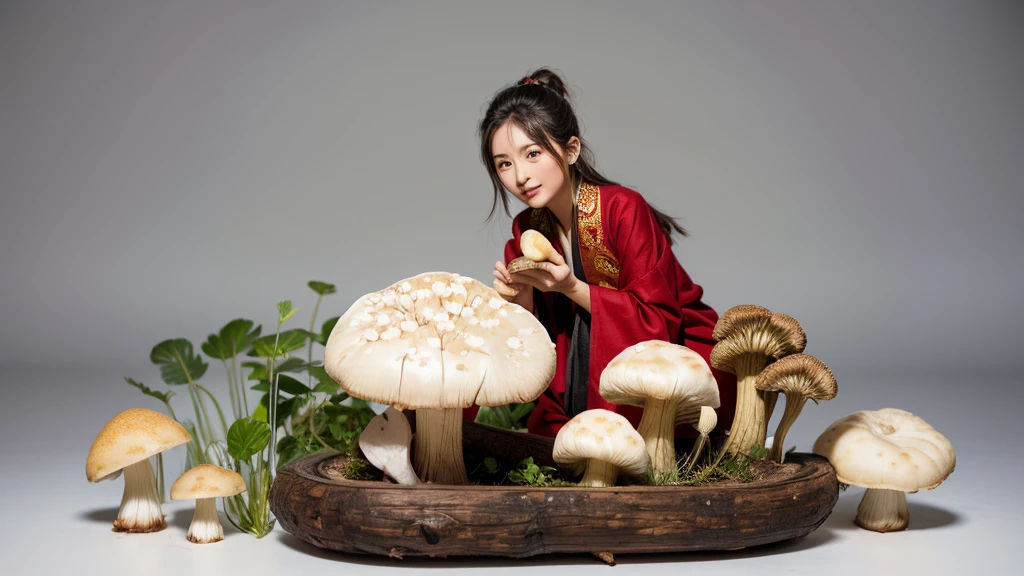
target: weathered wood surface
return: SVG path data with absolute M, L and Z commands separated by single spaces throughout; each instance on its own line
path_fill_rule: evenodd
M 347 552 L 402 556 L 492 555 L 518 557 L 557 552 L 650 553 L 741 548 L 801 537 L 813 531 L 825 520 L 837 501 L 839 486 L 833 469 L 826 459 L 810 454 L 790 454 L 783 466 L 764 479 L 750 483 L 699 487 L 624 486 L 604 489 L 434 485 L 402 486 L 385 482 L 347 480 L 340 474 L 344 459 L 340 455 L 312 454 L 290 463 L 279 472 L 272 488 L 269 504 L 284 529 L 315 546 Z M 529 445 L 515 433 L 486 429 L 479 435 L 468 426 L 467 450 L 472 442 Z

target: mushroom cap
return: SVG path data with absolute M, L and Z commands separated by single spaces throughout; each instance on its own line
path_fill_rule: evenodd
M 713 431 L 718 422 L 717 414 L 714 409 L 709 406 L 702 406 L 700 410 L 700 415 L 696 428 L 700 434 L 708 435 Z
M 915 492 L 921 489 L 935 489 L 955 468 L 955 453 L 949 441 L 922 419 L 909 412 L 891 408 L 875 411 L 859 411 L 836 421 L 819 436 L 814 445 L 813 452 L 827 458 L 835 469 L 840 482 L 861 487 Z
M 644 406 L 648 398 L 678 401 L 677 422 L 695 423 L 699 419 L 701 406 L 720 407 L 719 389 L 715 378 L 703 357 L 687 347 L 658 340 L 649 340 L 626 348 L 608 363 L 600 378 L 599 392 L 604 399 L 611 403 Z
M 713 349 L 710 357 L 711 363 L 714 367 L 731 373 L 735 373 L 734 362 L 743 354 L 758 354 L 777 359 L 788 355 L 802 352 L 806 345 L 806 335 L 797 321 L 789 315 L 777 313 L 756 305 L 738 305 L 726 311 L 719 319 L 713 332 L 713 336 L 718 342 Z
M 837 382 L 831 370 L 817 358 L 806 354 L 794 354 L 783 358 L 766 367 L 756 378 L 755 386 L 758 391 L 779 392 L 788 395 L 797 395 L 818 401 L 823 400 L 830 400 L 837 395 Z
M 212 464 L 200 464 L 183 473 L 174 483 L 170 490 L 170 499 L 175 500 L 183 500 L 234 496 L 247 490 L 242 476 L 235 472 Z
M 98 482 L 130 465 L 141 461 L 166 450 L 191 441 L 191 437 L 184 427 L 164 414 L 144 408 L 132 408 L 116 415 L 101 429 L 93 444 L 87 457 L 86 468 L 87 479 L 91 482 Z
M 368 294 L 357 300 L 338 321 L 328 340 L 325 351 L 325 370 L 346 392 L 355 397 L 407 409 L 434 408 L 465 408 L 473 405 L 492 406 L 532 401 L 542 394 L 554 376 L 556 361 L 554 346 L 544 326 L 530 313 L 520 306 L 506 301 L 493 289 L 471 278 L 444 272 L 428 272 L 399 282 L 381 291 Z
M 555 253 L 555 249 L 551 243 L 543 234 L 536 230 L 531 229 L 523 232 L 520 237 L 520 247 L 525 257 L 533 261 L 538 262 L 544 261 L 549 259 L 552 253 Z
M 645 474 L 649 465 L 649 459 L 644 440 L 624 416 L 604 409 L 592 409 L 580 413 L 562 427 L 555 438 L 552 456 L 557 463 L 567 466 L 578 472 L 584 467 L 586 460 L 595 459 L 610 463 L 622 472 L 637 476 Z

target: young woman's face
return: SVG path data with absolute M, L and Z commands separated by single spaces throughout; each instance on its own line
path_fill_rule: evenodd
M 535 209 L 544 207 L 554 198 L 563 194 L 571 194 L 569 181 L 563 170 L 566 163 L 565 152 L 556 143 L 554 147 L 560 156 L 553 156 L 529 138 L 522 129 L 510 122 L 506 122 L 493 133 L 491 144 L 493 161 L 500 179 L 505 188 L 526 204 Z

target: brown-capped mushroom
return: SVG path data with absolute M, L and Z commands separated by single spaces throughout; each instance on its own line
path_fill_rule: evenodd
M 765 368 L 756 378 L 755 385 L 759 391 L 785 394 L 786 398 L 785 409 L 775 434 L 769 457 L 777 462 L 782 463 L 784 459 L 784 443 L 786 435 L 800 413 L 805 403 L 809 399 L 815 402 L 834 398 L 837 393 L 837 382 L 831 370 L 817 358 L 806 354 L 794 354 L 783 358 Z
M 490 406 L 530 402 L 542 394 L 554 376 L 556 358 L 553 344 L 542 324 L 521 306 L 504 301 L 493 289 L 471 278 L 443 272 L 424 273 L 358 299 L 338 321 L 326 344 L 324 368 L 340 387 L 354 397 L 416 411 L 416 432 L 413 442 L 413 465 L 422 481 L 460 485 L 468 482 L 462 454 L 462 409 L 473 405 Z
M 649 465 L 649 457 L 642 438 L 625 417 L 610 411 L 601 409 L 592 409 L 580 413 L 562 427 L 556 436 L 552 456 L 557 463 L 573 470 L 576 474 L 583 473 L 579 486 L 588 487 L 614 487 L 620 472 L 636 476 L 645 475 Z
M 855 522 L 865 529 L 881 532 L 904 530 L 909 523 L 909 511 L 904 494 L 937 487 L 955 469 L 956 457 L 950 441 L 917 415 L 898 409 L 887 408 L 876 411 L 860 411 L 840 419 L 829 426 L 817 439 L 813 448 L 813 453 L 826 457 L 835 469 L 839 482 L 867 488 L 859 506 Z
M 601 374 L 599 392 L 610 403 L 643 406 L 644 412 L 637 429 L 645 442 L 655 474 L 665 474 L 676 469 L 674 435 L 676 423 L 697 423 L 703 406 L 720 407 L 719 391 L 716 380 L 704 359 L 697 353 L 687 347 L 658 340 L 651 340 L 628 347 L 611 360 Z
M 710 354 L 711 363 L 715 368 L 735 374 L 737 378 L 737 397 L 735 414 L 732 426 L 723 449 L 723 454 L 748 454 L 753 446 L 765 442 L 767 424 L 764 399 L 755 386 L 756 377 L 770 361 L 802 351 L 806 341 L 802 330 L 791 317 L 781 314 L 774 314 L 768 309 L 753 305 L 740 305 L 727 310 L 719 319 L 712 336 L 718 341 Z
M 243 477 L 237 473 L 212 464 L 200 464 L 183 473 L 171 487 L 170 496 L 171 500 L 195 500 L 196 504 L 193 519 L 188 530 L 187 539 L 191 542 L 199 544 L 212 543 L 223 540 L 224 534 L 217 511 L 216 498 L 235 496 L 247 490 Z
M 101 429 L 90 450 L 86 464 L 87 479 L 91 482 L 116 479 L 123 470 L 125 483 L 121 505 L 114 523 L 114 531 L 134 533 L 156 532 L 164 529 L 166 525 L 161 506 L 161 499 L 157 492 L 155 478 L 148 458 L 176 446 L 190 442 L 191 438 L 185 428 L 164 414 L 143 408 L 133 408 L 116 415 Z

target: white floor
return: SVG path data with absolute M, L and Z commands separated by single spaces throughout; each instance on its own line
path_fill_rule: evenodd
M 836 369 L 841 394 L 833 402 L 808 406 L 786 442 L 806 451 L 826 424 L 852 411 L 890 406 L 915 411 L 951 439 L 959 457 L 956 471 L 937 489 L 907 496 L 911 512 L 910 530 L 883 535 L 859 529 L 851 523 L 863 489 L 853 487 L 840 494 L 839 503 L 823 526 L 803 540 L 728 553 L 617 556 L 617 566 L 608 568 L 586 555 L 546 555 L 524 560 L 499 559 L 403 560 L 334 554 L 305 544 L 279 528 L 261 541 L 226 527 L 226 540 L 212 545 L 193 545 L 184 538 L 192 513 L 192 503 L 170 502 L 164 507 L 170 526 L 162 533 L 126 536 L 109 530 L 120 500 L 122 481 L 88 484 L 84 472 L 85 457 L 95 435 L 110 416 L 132 406 L 160 407 L 123 383 L 122 375 L 140 378 L 152 386 L 160 385 L 153 367 L 94 369 L 5 367 L 4 397 L 0 402 L 0 502 L 4 520 L 0 526 L 0 574 L 260 574 L 358 570 L 361 574 L 446 569 L 512 573 L 554 565 L 567 574 L 613 569 L 619 575 L 635 573 L 766 574 L 1016 574 L 1017 536 L 1024 517 L 1016 483 L 1024 471 L 1020 441 L 1024 429 L 1019 412 L 1023 381 L 1019 376 L 977 373 L 928 375 L 911 371 L 902 375 Z M 220 386 L 213 373 L 205 380 L 209 387 Z M 177 472 L 181 464 L 172 458 L 166 465 Z

